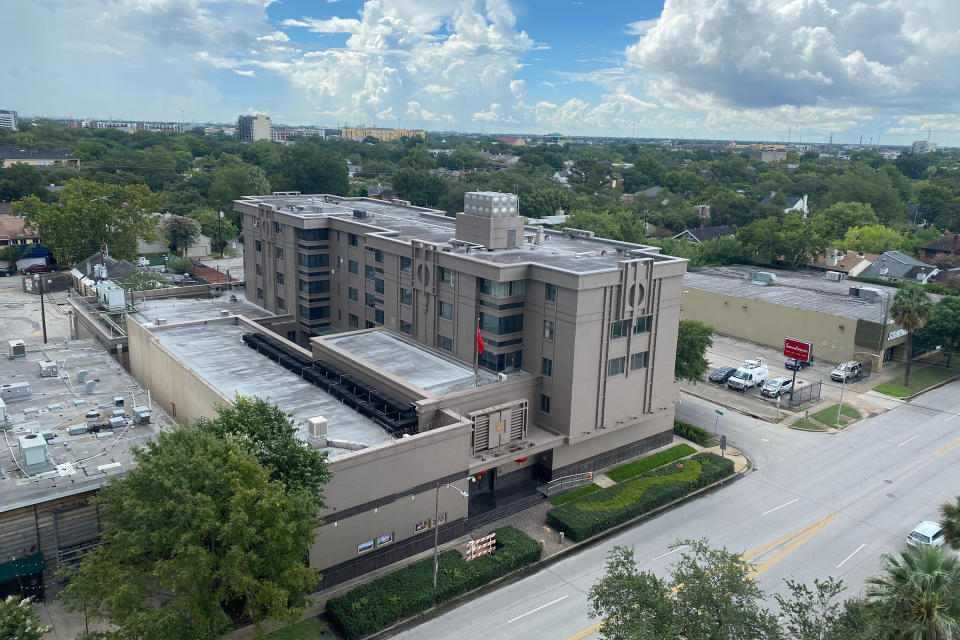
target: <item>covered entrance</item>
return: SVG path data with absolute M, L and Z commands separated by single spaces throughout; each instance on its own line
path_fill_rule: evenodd
M 0 564 L 0 599 L 4 599 L 9 595 L 19 596 L 24 598 L 28 597 L 37 602 L 44 600 L 43 572 L 45 565 L 42 554 L 35 554 Z

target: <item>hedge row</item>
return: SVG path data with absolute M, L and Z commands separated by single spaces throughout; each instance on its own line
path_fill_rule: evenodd
M 734 469 L 732 461 L 710 453 L 700 453 L 686 460 L 644 474 L 630 481 L 600 490 L 548 511 L 547 523 L 555 529 L 563 532 L 571 539 L 578 542 L 669 503 L 732 474 Z
M 677 420 L 674 420 L 674 434 L 694 442 L 699 445 L 705 447 L 714 445 L 713 436 L 709 431 L 688 423 Z
M 687 444 L 679 444 L 663 451 L 617 467 L 604 473 L 606 476 L 618 483 L 633 477 L 683 458 L 697 452 Z
M 585 495 L 599 490 L 601 487 L 595 484 L 591 484 L 575 489 L 565 493 L 549 497 L 549 502 L 555 506 L 559 506 Z
M 541 553 L 540 544 L 515 527 L 508 526 L 495 529 L 497 545 L 495 552 L 468 562 L 455 550 L 446 551 L 439 556 L 438 586 L 435 592 L 432 586 L 433 557 L 415 563 L 366 584 L 357 587 L 340 596 L 326 601 L 326 612 L 332 622 L 345 637 L 352 640 L 375 632 L 405 618 L 421 613 L 436 604 L 489 582 L 513 570 L 539 560 Z

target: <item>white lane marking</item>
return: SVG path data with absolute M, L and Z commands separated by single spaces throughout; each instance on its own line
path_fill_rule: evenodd
M 760 515 L 765 515 L 780 509 L 796 502 L 800 499 L 798 498 L 790 501 L 776 507 L 772 508 L 764 512 Z
M 547 607 L 557 603 L 567 598 L 569 595 L 565 595 L 557 599 L 518 616 L 508 621 L 508 624 L 512 623 L 524 617 L 537 612 Z
M 952 414 L 952 415 L 944 420 L 944 422 L 948 422 L 948 421 L 952 420 L 960 415 L 960 414 Z
M 835 567 L 838 569 L 841 567 L 857 553 L 865 547 L 865 543 L 862 544 L 855 550 L 851 553 L 842 561 Z
M 897 448 L 902 447 L 913 440 L 917 438 L 921 434 L 917 434 L 905 441 L 897 445 Z
M 683 545 L 658 556 L 648 559 L 648 561 L 654 561 L 662 558 L 672 554 L 682 549 L 687 548 L 688 545 Z

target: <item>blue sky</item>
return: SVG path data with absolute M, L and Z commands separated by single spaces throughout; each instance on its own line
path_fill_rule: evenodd
M 933 141 L 960 145 L 960 119 L 956 115 L 960 82 L 960 5 L 953 0 L 683 0 L 616 2 L 609 0 L 339 0 L 73 0 L 1 0 L 7 19 L 0 26 L 0 52 L 15 63 L 0 68 L 0 106 L 31 115 L 230 122 L 240 113 L 265 112 L 279 123 L 335 126 L 340 123 L 467 131 L 738 139 L 803 140 L 868 141 L 905 144 L 933 130 Z

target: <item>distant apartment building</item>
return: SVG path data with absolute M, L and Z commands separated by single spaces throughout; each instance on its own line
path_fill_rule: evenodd
M 251 115 L 242 115 L 238 117 L 236 136 L 241 139 L 260 140 L 271 140 L 271 125 L 269 116 L 259 114 L 255 116 Z
M 14 131 L 18 131 L 18 119 L 17 112 L 10 110 L 0 110 L 0 128 L 6 128 Z
M 273 128 L 271 131 L 271 139 L 275 142 L 285 142 L 294 137 L 304 137 L 317 136 L 322 139 L 325 138 L 325 129 L 284 128 Z
M 17 164 L 24 164 L 36 167 L 46 167 L 79 168 L 79 159 L 71 153 L 68 148 L 60 148 L 43 151 L 36 151 L 12 147 L 0 147 L 0 168 L 7 167 Z
M 386 128 L 343 127 L 340 134 L 342 139 L 361 141 L 366 138 L 371 137 L 383 141 L 392 141 L 407 137 L 414 138 L 425 138 L 425 130 L 410 130 L 398 128 L 394 129 Z
M 67 122 L 68 128 L 113 129 L 132 133 L 140 131 L 146 131 L 158 133 L 180 133 L 186 130 L 185 125 L 178 123 L 156 122 L 141 121 L 137 122 L 111 121 L 79 120 L 72 120 Z
M 935 152 L 937 149 L 937 143 L 924 140 L 914 141 L 912 147 L 913 154 L 914 153 L 922 154 Z

